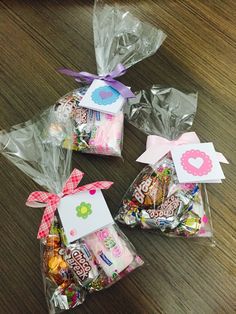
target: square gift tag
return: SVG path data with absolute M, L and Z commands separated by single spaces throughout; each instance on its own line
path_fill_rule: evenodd
M 220 180 L 225 178 L 217 156 L 217 154 L 212 143 L 201 143 L 199 144 L 194 144 L 182 145 L 174 147 L 171 151 L 172 156 L 175 166 L 179 182 L 182 183 L 189 183 L 193 182 L 198 183 L 217 183 L 222 181 Z
M 126 99 L 122 97 L 119 92 L 110 86 L 105 82 L 97 79 L 93 81 L 80 103 L 80 106 L 109 114 L 113 114 L 114 115 L 118 113 L 121 109 Z
M 101 190 L 91 190 L 89 191 L 84 191 L 71 195 L 66 196 L 61 199 L 58 209 L 59 214 L 68 242 L 70 243 L 76 240 L 100 229 L 110 224 L 113 224 L 114 222 Z

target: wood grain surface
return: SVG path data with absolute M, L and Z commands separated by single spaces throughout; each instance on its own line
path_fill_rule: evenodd
M 180 89 L 199 91 L 199 107 L 193 128 L 199 135 L 202 141 L 213 141 L 217 150 L 224 153 L 231 164 L 223 167 L 227 178 L 223 184 L 210 184 L 208 189 L 215 233 L 216 247 L 203 246 L 191 241 L 165 238 L 152 233 L 122 228 L 146 262 L 144 266 L 109 289 L 89 296 L 84 304 L 69 313 L 136 313 L 198 313 L 236 313 L 235 260 L 236 255 L 235 238 L 236 221 L 235 216 L 236 192 L 235 167 L 236 121 L 235 111 L 236 101 L 236 0 L 230 0 L 126 0 L 116 1 L 138 17 L 163 29 L 168 36 L 162 47 L 155 55 L 132 67 L 122 80 L 135 90 L 144 89 L 154 83 L 173 86 Z M 22 1 L 0 0 L 0 34 L 1 38 L 0 57 L 0 127 L 3 129 L 24 121 L 50 106 L 60 97 L 77 86 L 74 81 L 57 73 L 56 69 L 63 66 L 96 73 L 96 64 L 94 54 L 92 26 L 93 1 L 89 0 L 28 0 Z M 1 170 L 0 183 L 0 229 L 1 233 L 0 246 L 0 313 L 47 313 L 39 262 L 39 247 L 36 235 L 42 213 L 40 209 L 27 208 L 24 203 L 29 193 L 39 187 L 13 165 L 1 156 L 0 161 Z M 72 164 L 87 173 L 85 182 L 104 179 L 112 180 L 116 184 L 105 195 L 112 212 L 116 212 L 122 196 L 142 167 L 134 161 L 145 148 L 145 136 L 126 123 L 123 156 L 125 161 L 115 158 L 104 158 L 74 153 Z

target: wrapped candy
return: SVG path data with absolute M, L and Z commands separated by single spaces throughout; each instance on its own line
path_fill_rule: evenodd
M 112 104 L 113 96 L 122 95 L 125 101 L 127 97 L 133 97 L 128 87 L 117 81 L 115 78 L 124 74 L 127 69 L 138 62 L 155 53 L 165 39 L 166 35 L 160 30 L 155 27 L 140 21 L 131 14 L 120 9 L 106 4 L 102 0 L 97 0 L 95 3 L 93 19 L 94 43 L 98 75 L 91 74 L 86 72 L 75 72 L 70 70 L 64 69 L 59 70 L 60 72 L 75 78 L 75 80 L 86 85 L 67 94 L 59 99 L 53 107 L 57 116 L 59 121 L 64 122 L 71 118 L 73 125 L 73 137 L 66 133 L 63 143 L 64 147 L 85 153 L 117 156 L 121 156 L 123 140 L 123 129 L 124 117 L 122 109 L 115 114 L 109 113 L 105 113 L 101 110 L 95 110 L 82 107 L 80 104 L 94 79 L 104 82 L 112 89 L 102 91 L 97 95 L 101 101 L 99 108 L 105 107 L 109 109 L 109 104 Z M 52 128 L 55 137 L 61 136 L 61 130 L 54 125 L 48 131 L 52 134 Z
M 117 219 L 121 222 L 131 226 L 138 225 L 145 229 L 156 229 L 166 234 L 186 237 L 195 235 L 208 236 L 212 234 L 209 222 L 209 212 L 205 210 L 206 206 L 203 202 L 202 194 L 206 193 L 203 184 L 179 184 L 176 175 L 173 162 L 170 156 L 165 157 L 156 164 L 152 166 L 145 167 L 141 173 L 136 179 L 129 190 L 124 197 Z
M 63 236 L 63 232 L 55 217 L 54 223 L 51 227 L 51 229 L 47 237 L 41 240 L 40 244 L 41 248 L 42 256 L 42 270 L 44 277 L 44 281 L 45 291 L 49 308 L 52 313 L 58 308 L 62 310 L 72 308 L 82 303 L 85 298 L 86 292 L 82 285 L 79 284 L 77 279 L 74 275 L 67 260 L 65 259 L 64 254 L 65 248 Z
M 43 113 L 38 120 L 28 122 L 14 127 L 8 132 L 0 131 L 0 146 L 2 154 L 37 183 L 50 192 L 38 191 L 31 193 L 27 201 L 27 205 L 33 207 L 45 207 L 44 213 L 38 234 L 40 240 L 42 272 L 46 297 L 50 313 L 55 313 L 72 308 L 84 302 L 88 293 L 101 290 L 110 286 L 144 263 L 138 255 L 133 246 L 114 222 L 110 214 L 108 221 L 104 219 L 103 212 L 105 200 L 100 204 L 94 197 L 102 198 L 100 189 L 108 189 L 112 183 L 108 181 L 97 182 L 76 188 L 83 175 L 79 170 L 75 169 L 69 177 L 72 151 L 63 149 L 61 143 L 64 139 L 63 134 L 54 138 L 54 127 L 51 127 L 51 132 L 45 135 L 45 130 L 51 126 L 55 126 L 61 133 L 72 134 L 73 130 L 70 119 L 65 123 L 59 120 L 53 108 Z M 78 230 L 70 229 L 69 234 L 72 240 L 68 237 L 67 225 L 60 212 L 61 205 L 69 196 L 76 200 L 75 211 L 72 206 L 65 207 L 66 218 L 73 213 L 76 218 L 71 217 L 72 223 L 79 224 Z M 98 223 L 92 218 L 92 214 L 98 213 L 101 227 L 97 229 L 91 228 L 92 223 Z M 75 235 L 86 224 L 85 233 L 80 237 Z M 79 201 L 83 197 L 90 197 L 92 202 Z M 86 220 L 89 215 L 90 220 Z
M 168 236 L 185 237 L 197 237 L 212 238 L 212 228 L 210 212 L 205 184 L 199 183 L 179 183 L 177 176 L 175 167 L 170 150 L 170 146 L 191 143 L 200 143 L 195 133 L 183 133 L 191 127 L 197 107 L 197 93 L 183 93 L 173 88 L 167 88 L 156 85 L 151 90 L 138 92 L 136 100 L 130 100 L 125 108 L 125 115 L 128 121 L 148 135 L 147 146 L 147 150 L 137 161 L 149 163 L 140 173 L 134 181 L 124 196 L 118 213 L 116 219 L 120 222 L 132 227 L 139 226 L 144 229 L 154 229 Z
M 88 87 L 82 87 L 71 92 L 58 100 L 54 107 L 58 120 L 65 124 L 68 119 L 71 119 L 73 123 L 73 137 L 71 137 L 66 134 L 63 142 L 63 147 L 86 153 L 100 154 L 104 155 L 121 156 L 121 150 L 123 139 L 123 130 L 124 116 L 122 111 L 115 115 L 107 114 L 78 106 Z M 56 137 L 60 134 L 60 130 L 53 135 Z M 50 133 L 52 126 L 50 126 Z

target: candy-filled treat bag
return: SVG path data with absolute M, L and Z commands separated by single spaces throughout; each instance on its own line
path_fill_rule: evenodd
M 90 292 L 101 290 L 110 286 L 142 264 L 142 260 L 137 254 L 134 248 L 113 220 L 101 190 L 108 189 L 113 183 L 108 181 L 100 181 L 77 187 L 83 176 L 82 172 L 76 169 L 70 174 L 72 150 L 63 149 L 61 143 L 64 139 L 63 133 L 72 134 L 73 130 L 70 119 L 65 124 L 60 121 L 52 108 L 35 119 L 14 127 L 9 131 L 0 131 L 0 143 L 1 153 L 38 184 L 46 190 L 31 193 L 26 204 L 31 207 L 43 207 L 44 212 L 38 233 L 38 238 L 40 242 L 40 253 L 45 293 L 50 314 L 73 308 L 85 301 L 86 295 Z M 54 137 L 54 130 L 60 129 L 60 136 Z M 44 132 L 50 127 L 50 132 Z
M 183 149 L 192 145 L 207 145 L 201 143 L 195 132 L 187 132 L 191 127 L 197 107 L 197 93 L 184 93 L 173 88 L 166 88 L 156 85 L 150 90 L 138 92 L 136 100 L 130 100 L 125 109 L 125 114 L 128 121 L 140 130 L 149 135 L 147 139 L 147 149 L 136 161 L 150 164 L 141 171 L 124 196 L 116 220 L 132 227 L 138 226 L 144 229 L 154 229 L 165 235 L 186 238 L 193 237 L 212 238 L 212 228 L 210 212 L 205 184 L 201 183 L 207 167 L 212 164 L 208 164 L 207 155 L 198 149 L 187 148 L 187 152 L 192 159 L 188 159 L 188 166 L 183 156 L 189 156 L 183 154 L 179 164 L 172 160 L 176 149 Z M 188 169 L 187 175 L 192 175 L 193 181 L 186 176 L 185 181 L 179 181 L 179 170 L 182 166 L 182 172 Z M 201 169 L 205 170 L 197 176 Z
M 108 189 L 112 184 L 112 182 L 106 181 L 100 181 L 77 187 L 84 174 L 75 168 L 65 183 L 60 193 L 56 194 L 37 191 L 32 193 L 27 200 L 27 205 L 31 207 L 46 206 L 38 234 L 41 245 L 43 273 L 48 304 L 51 312 L 54 313 L 61 310 L 71 308 L 83 302 L 87 293 L 101 290 L 110 286 L 135 269 L 143 264 L 142 260 L 136 253 L 135 249 L 129 241 L 114 222 L 101 191 L 103 189 Z
M 192 183 L 180 184 L 177 178 L 173 161 L 170 155 L 165 155 L 158 163 L 145 167 L 132 184 L 122 201 L 117 220 L 132 227 L 137 226 L 146 229 L 155 229 L 169 236 L 179 236 L 188 237 L 193 236 L 212 237 L 212 232 L 210 214 L 205 185 L 197 183 Z
M 124 116 L 122 110 L 115 115 L 105 113 L 82 107 L 79 104 L 88 89 L 88 86 L 77 89 L 60 98 L 54 106 L 54 109 L 59 121 L 66 124 L 68 120 L 71 120 L 73 124 L 73 135 L 66 134 L 62 144 L 64 148 L 71 149 L 87 153 L 117 156 L 121 156 L 121 152 L 123 141 L 123 132 Z M 57 138 L 57 133 L 54 134 Z
M 97 66 L 97 75 L 86 72 L 77 72 L 66 69 L 60 69 L 59 71 L 64 74 L 72 77 L 83 86 L 69 93 L 58 100 L 54 106 L 58 119 L 65 122 L 70 118 L 73 122 L 73 136 L 66 136 L 62 146 L 85 153 L 117 156 L 121 156 L 123 140 L 123 131 L 124 117 L 122 107 L 128 98 L 135 97 L 130 88 L 119 82 L 117 78 L 125 73 L 128 68 L 140 61 L 154 54 L 163 42 L 166 36 L 162 31 L 153 26 L 142 22 L 127 11 L 124 11 L 115 6 L 111 6 L 101 1 L 95 1 L 93 20 L 94 44 Z

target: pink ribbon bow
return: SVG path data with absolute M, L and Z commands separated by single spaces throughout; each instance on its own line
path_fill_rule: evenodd
M 151 165 L 156 163 L 157 162 L 169 152 L 173 149 L 173 147 L 186 144 L 196 144 L 200 143 L 200 140 L 195 132 L 188 132 L 183 134 L 176 140 L 171 141 L 159 136 L 154 135 L 150 135 L 147 137 L 146 150 L 136 161 L 143 163 L 151 164 Z M 216 152 L 216 155 L 219 162 L 228 164 L 229 163 L 223 154 L 219 152 Z
M 66 182 L 61 193 L 59 194 L 55 194 L 42 191 L 38 191 L 32 192 L 29 196 L 27 200 L 26 205 L 30 207 L 45 207 L 44 213 L 42 219 L 39 229 L 37 237 L 39 239 L 45 237 L 49 234 L 50 229 L 54 216 L 56 210 L 60 202 L 61 198 L 67 195 L 71 195 L 83 191 L 87 191 L 99 189 L 109 189 L 113 182 L 107 181 L 99 181 L 95 182 L 76 188 L 79 183 L 83 177 L 84 173 L 75 168 Z
M 150 135 L 147 137 L 146 150 L 137 160 L 139 162 L 150 164 L 154 164 L 167 154 L 174 146 L 182 145 L 187 144 L 195 144 L 200 143 L 200 140 L 195 132 L 188 132 L 183 134 L 176 140 L 171 141 L 165 138 L 158 136 L 154 135 Z

